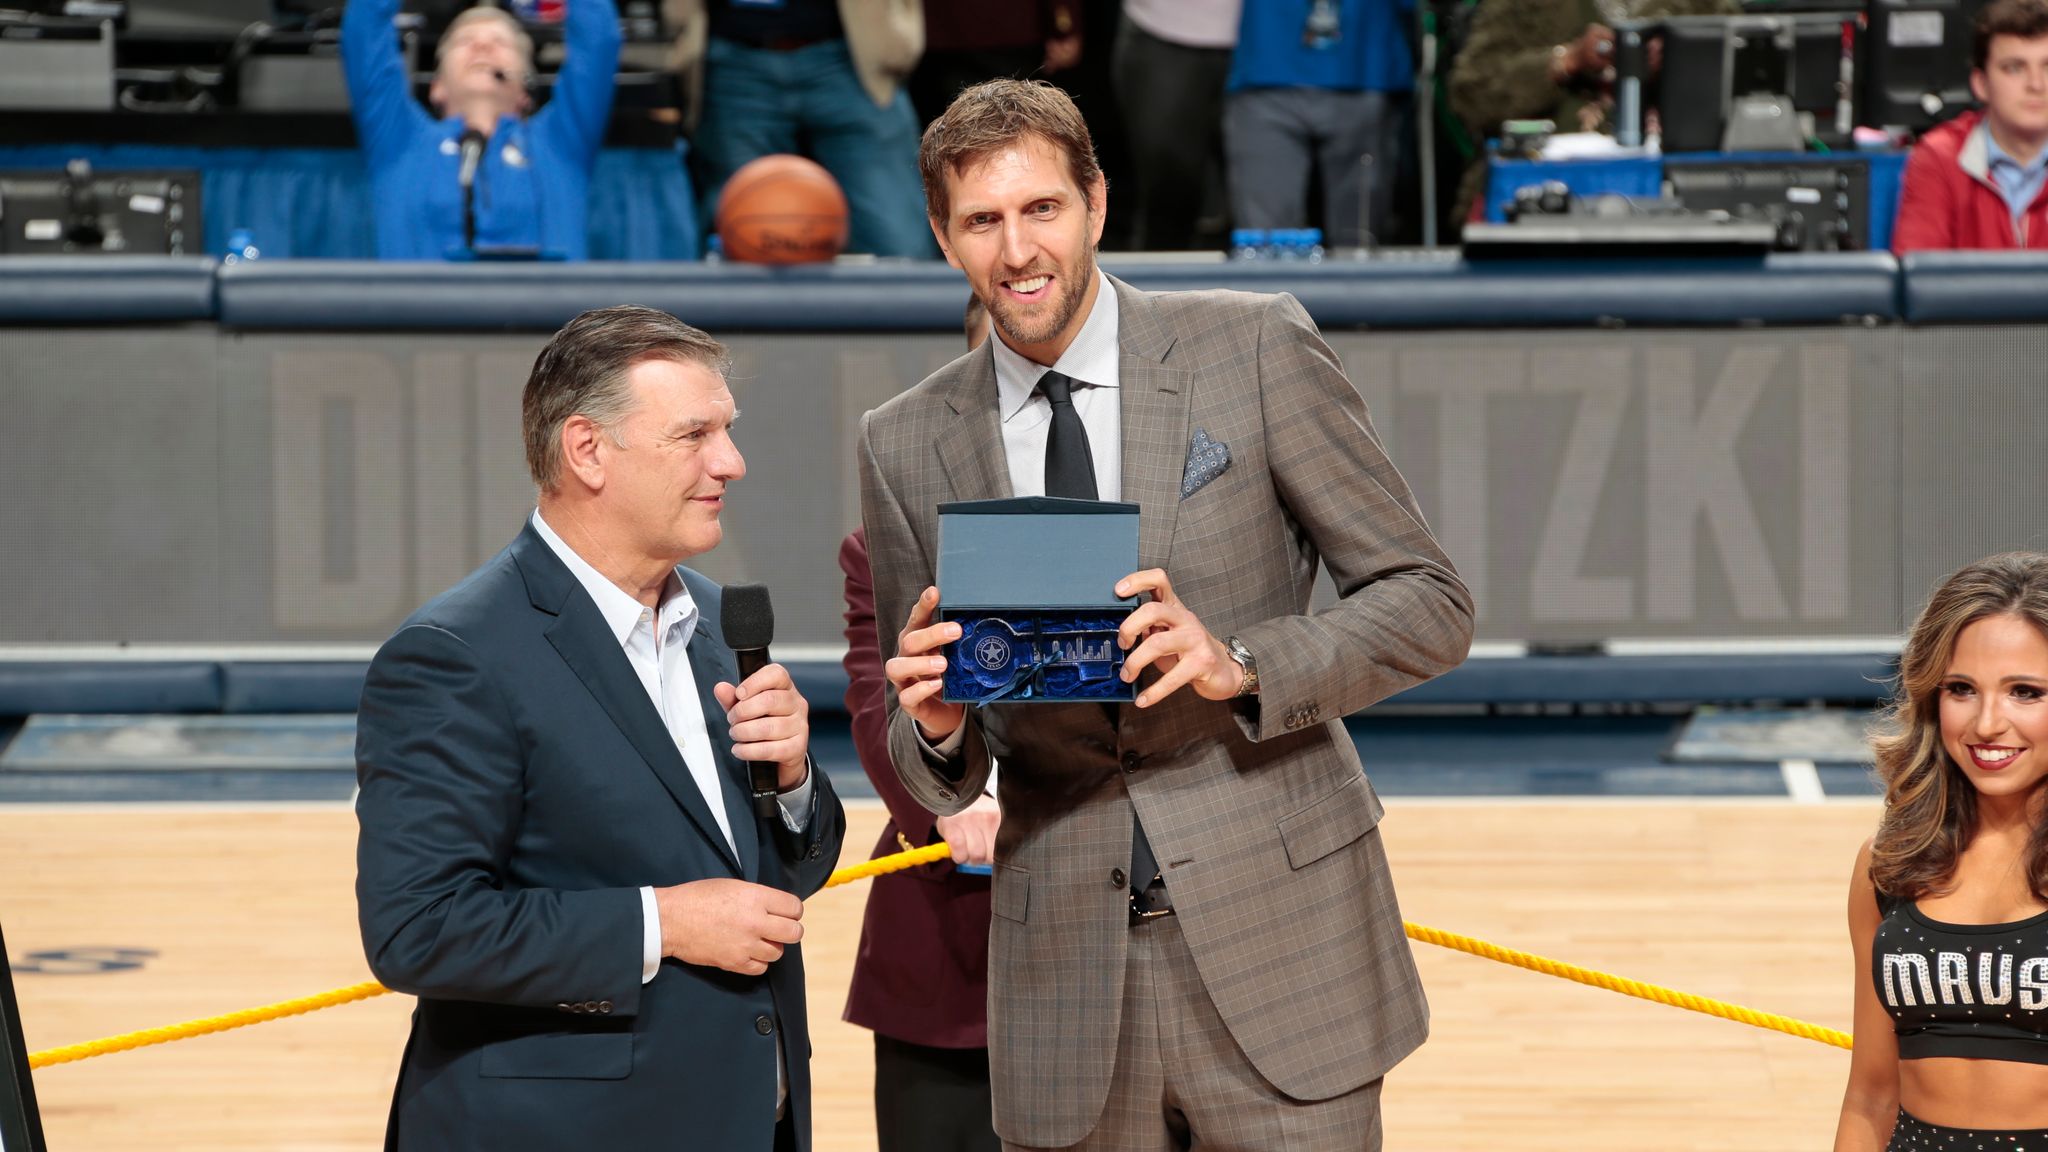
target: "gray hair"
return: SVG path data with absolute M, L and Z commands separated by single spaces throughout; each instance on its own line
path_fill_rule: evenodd
M 728 349 L 710 335 L 659 310 L 629 305 L 586 311 L 565 325 L 538 355 L 522 396 L 522 428 L 529 471 L 540 489 L 551 492 L 558 488 L 562 463 L 561 432 L 569 417 L 583 415 L 623 447 L 619 426 L 637 402 L 628 380 L 629 369 L 642 362 L 657 359 L 699 365 L 722 377 L 730 370 Z

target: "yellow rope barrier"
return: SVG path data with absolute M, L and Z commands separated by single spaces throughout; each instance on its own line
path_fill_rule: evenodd
M 32 1070 L 132 1049 L 161 1044 L 271 1021 L 386 994 L 391 990 L 374 980 L 316 995 L 162 1027 L 141 1030 L 89 1042 L 31 1053 L 28 1060 Z M 949 858 L 950 846 L 938 841 L 923 848 L 882 857 L 837 870 L 826 881 L 825 888 L 833 887 Z
M 1852 1038 L 1846 1033 L 1553 960 L 1404 921 L 1408 937 L 1518 967 L 1647 1000 L 1848 1048 Z M 372 981 L 288 1001 L 32 1053 L 28 1063 L 34 1069 L 220 1032 L 363 1000 L 388 993 L 390 989 Z M 878 858 L 834 871 L 824 886 L 829 888 L 949 858 L 951 848 L 941 841 L 925 847 Z
M 1414 939 L 1530 970 L 1631 996 L 1821 1042 L 1845 1049 L 1853 1047 L 1851 1034 L 1789 1018 L 1573 965 L 1405 921 L 1406 935 Z

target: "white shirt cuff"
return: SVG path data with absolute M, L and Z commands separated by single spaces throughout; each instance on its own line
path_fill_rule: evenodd
M 641 887 L 640 893 L 643 916 L 643 962 L 641 980 L 642 985 L 649 983 L 659 971 L 661 956 L 661 931 L 658 904 L 652 887 Z
M 801 833 L 806 830 L 812 809 L 812 797 L 814 764 L 807 763 L 804 780 L 795 788 L 785 793 L 778 793 L 777 800 L 786 826 L 791 832 Z
M 966 723 L 964 717 L 962 723 L 947 737 L 935 745 L 927 740 L 913 722 L 913 729 L 922 747 L 926 753 L 941 759 L 950 759 L 957 755 L 964 746 L 964 734 Z

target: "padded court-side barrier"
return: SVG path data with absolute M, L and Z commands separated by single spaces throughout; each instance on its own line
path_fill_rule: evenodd
M 2041 252 L 2023 251 L 1913 252 L 1902 259 L 1902 313 L 1905 320 L 1916 325 L 1946 324 L 2031 323 L 2048 322 L 2048 260 Z
M 204 257 L 97 257 L 93 258 L 10 256 L 0 263 L 0 324 L 145 324 L 206 321 L 217 316 L 215 295 L 218 264 Z
M 776 268 L 724 265 L 408 265 L 289 261 L 226 266 L 220 273 L 220 322 L 249 330 L 550 330 L 586 309 L 632 301 L 669 311 L 713 331 L 932 331 L 958 328 L 963 291 L 959 272 L 937 262 Z M 1624 260 L 1467 263 L 1448 253 L 1407 259 L 1302 264 L 1140 263 L 1106 259 L 1105 268 L 1141 289 L 1218 288 L 1293 293 L 1324 327 L 1418 329 L 1528 327 L 1806 325 L 1897 320 L 1897 264 L 1885 253 L 1814 254 L 1675 262 Z
M 211 713 L 223 710 L 222 673 L 219 665 L 209 661 L 132 662 L 121 661 L 64 663 L 59 662 L 0 662 L 0 715 L 28 715 L 38 713 L 170 714 L 175 713 Z
M 548 331 L 584 309 L 631 301 L 678 312 L 715 331 L 949 331 L 957 329 L 963 289 L 959 273 L 937 262 L 855 264 L 783 269 L 698 263 L 474 265 L 320 261 L 264 261 L 222 266 L 200 257 L 7 258 L 0 280 L 0 324 L 137 324 L 214 320 L 235 328 L 273 330 Z M 1888 253 L 1776 254 L 1761 259 L 1513 261 L 1467 263 L 1448 250 L 1361 262 L 1290 263 L 1148 263 L 1110 255 L 1103 266 L 1142 289 L 1221 288 L 1295 294 L 1321 326 L 1333 328 L 1414 329 L 1628 326 L 1695 327 L 1909 322 L 1915 324 L 2034 323 L 2048 318 L 2048 254 L 2033 252 L 1918 252 L 1897 263 Z

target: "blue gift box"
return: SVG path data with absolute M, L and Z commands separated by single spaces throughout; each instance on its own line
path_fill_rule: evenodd
M 1139 507 L 1136 503 L 1027 497 L 946 503 L 939 506 L 939 619 L 961 623 L 964 634 L 948 647 L 943 700 L 960 703 L 1110 701 L 1132 701 L 1136 687 L 1120 680 L 1124 654 L 1117 642 L 1117 629 L 1140 601 L 1114 595 L 1115 584 L 1138 569 Z

